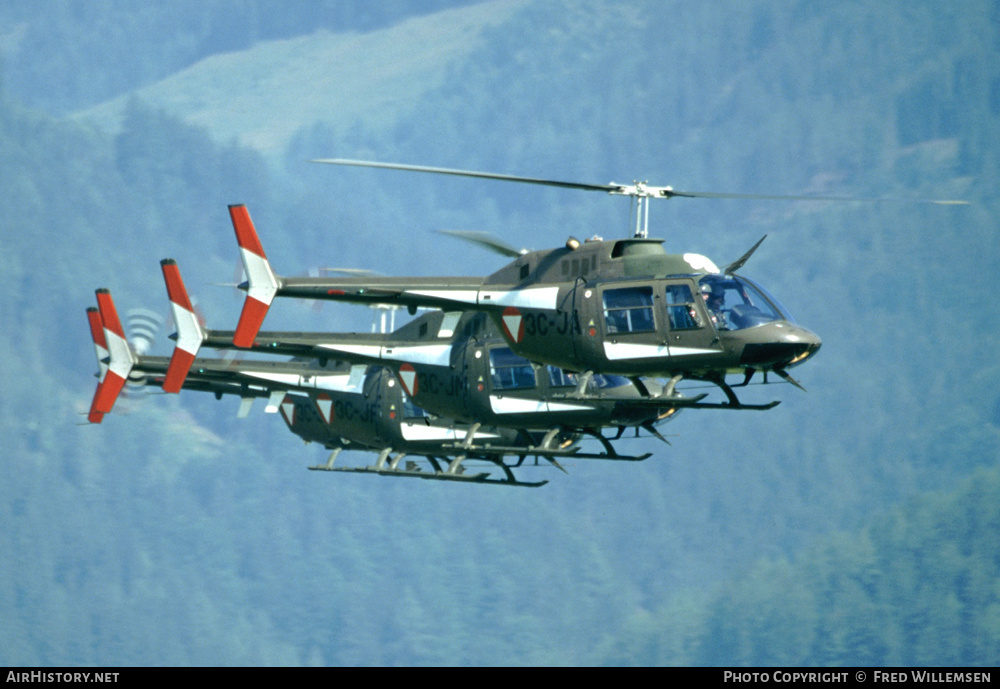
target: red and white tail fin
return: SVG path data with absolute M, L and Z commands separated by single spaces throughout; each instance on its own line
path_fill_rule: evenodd
M 103 413 L 96 411 L 96 405 L 108 368 L 107 359 L 109 354 L 104 333 L 103 324 L 98 309 L 90 306 L 87 310 L 88 319 L 99 367 L 98 383 L 88 416 L 88 420 L 92 423 L 100 423 L 103 419 Z
M 238 243 L 241 256 L 247 276 L 247 296 L 233 339 L 234 344 L 239 347 L 250 348 L 263 323 L 269 307 L 275 296 L 281 282 L 271 269 L 245 204 L 228 206 Z
M 103 381 L 108 367 L 107 361 L 109 354 L 108 350 L 102 322 L 98 308 L 93 306 L 87 308 L 87 312 L 90 329 L 95 348 L 95 353 L 99 367 L 99 381 Z
M 108 368 L 93 403 L 91 414 L 98 413 L 103 414 L 110 413 L 118 396 L 126 382 L 130 371 L 136 362 L 125 337 L 124 332 L 110 293 L 107 289 L 98 289 L 96 293 L 109 359 Z
M 165 392 L 176 393 L 180 391 L 190 369 L 205 338 L 204 331 L 195 312 L 183 282 L 176 262 L 171 259 L 163 259 L 161 264 L 174 319 L 177 328 L 176 343 L 162 386 Z

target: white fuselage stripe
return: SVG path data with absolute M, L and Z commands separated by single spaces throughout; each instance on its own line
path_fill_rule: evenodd
M 351 376 L 343 374 L 329 375 L 304 376 L 296 374 L 270 373 L 242 371 L 236 372 L 254 378 L 283 384 L 295 388 L 304 388 L 345 392 L 357 392 L 360 386 L 350 380 Z
M 320 344 L 319 348 L 350 355 L 354 355 L 372 360 L 382 360 L 398 362 L 405 362 L 441 366 L 450 366 L 452 345 L 448 344 L 432 345 L 394 346 L 335 344 Z
M 504 306 L 539 309 L 556 309 L 559 287 L 540 287 L 534 288 L 507 290 L 405 290 L 407 294 L 460 303 L 470 304 Z
M 716 349 L 694 348 L 670 346 L 669 350 L 671 356 L 691 356 L 704 355 L 719 354 L 720 350 Z
M 665 358 L 671 356 L 693 356 L 718 354 L 721 350 L 713 349 L 684 347 L 648 344 L 613 342 L 604 342 L 605 354 L 608 360 L 615 361 L 627 359 L 638 359 Z
M 608 360 L 616 360 L 646 358 L 664 358 L 670 355 L 668 349 L 665 345 L 659 345 L 612 342 L 605 342 L 604 345 L 605 354 Z
M 408 441 L 434 441 L 449 440 L 460 441 L 465 439 L 467 435 L 467 430 L 453 427 L 428 426 L 423 423 L 403 422 L 400 426 L 400 430 L 404 439 Z M 499 438 L 498 434 L 485 432 L 475 432 L 474 439 L 494 439 Z
M 467 304 L 476 304 L 478 292 L 474 290 L 406 290 L 404 294 L 408 294 Z
M 509 306 L 538 309 L 556 309 L 559 287 L 545 287 L 543 288 L 532 288 L 517 290 L 480 290 L 478 304 L 483 305 L 492 304 L 502 306 Z
M 490 395 L 490 402 L 493 412 L 497 414 L 542 413 L 573 411 L 593 411 L 593 407 L 589 405 L 564 403 L 541 400 L 537 400 L 506 396 Z

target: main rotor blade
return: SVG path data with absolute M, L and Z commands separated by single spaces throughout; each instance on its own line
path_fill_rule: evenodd
M 328 164 L 390 169 L 441 174 L 516 182 L 584 190 L 609 192 L 618 191 L 622 185 L 613 184 L 605 185 L 598 185 L 545 179 L 502 174 L 435 167 L 343 159 L 316 159 L 309 162 Z
M 379 277 L 385 275 L 375 270 L 343 267 L 322 267 L 318 269 L 323 272 L 361 277 Z
M 516 249 L 511 245 L 493 236 L 486 232 L 477 231 L 455 230 L 438 230 L 438 233 L 456 237 L 480 246 L 506 257 L 515 258 L 524 254 L 526 250 L 520 250 Z
M 753 200 L 846 202 L 877 203 L 883 202 L 894 203 L 924 203 L 940 205 L 969 205 L 969 201 L 957 199 L 922 199 L 883 197 L 820 196 L 814 195 L 779 195 L 757 194 L 677 191 L 671 189 L 661 192 L 661 196 L 668 198 L 676 197 L 689 198 Z
M 968 205 L 967 201 L 955 199 L 928 199 L 864 198 L 843 196 L 788 195 L 731 193 L 675 190 L 670 187 L 659 187 L 637 182 L 632 184 L 611 183 L 607 184 L 594 184 L 562 181 L 505 174 L 426 166 L 335 158 L 331 159 L 316 159 L 309 161 L 318 163 L 421 172 L 524 183 L 590 191 L 597 191 L 620 195 L 668 199 L 676 197 L 689 198 L 752 200 L 850 202 L 883 202 L 928 203 L 942 205 Z

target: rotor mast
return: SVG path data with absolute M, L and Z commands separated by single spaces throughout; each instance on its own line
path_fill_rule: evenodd
M 623 195 L 632 197 L 636 199 L 635 238 L 648 238 L 649 203 L 652 198 L 669 198 L 675 194 L 671 187 L 651 187 L 645 182 L 636 182 L 630 185 L 619 184 L 612 182 L 609 186 L 608 193 L 614 195 Z

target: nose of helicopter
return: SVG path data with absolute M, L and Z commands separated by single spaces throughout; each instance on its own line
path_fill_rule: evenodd
M 788 368 L 800 364 L 815 354 L 821 347 L 822 341 L 815 333 L 787 321 L 777 321 L 738 332 L 746 338 L 740 360 L 740 365 L 751 368 Z

